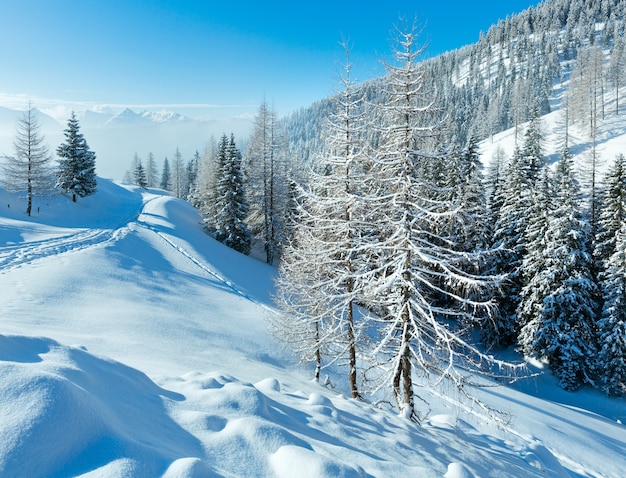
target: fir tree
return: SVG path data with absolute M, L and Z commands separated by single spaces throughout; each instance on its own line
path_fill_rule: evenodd
M 528 178 L 532 185 L 537 180 L 544 165 L 543 150 L 543 135 L 541 129 L 541 123 L 538 110 L 536 107 L 531 110 L 531 118 L 525 133 L 522 154 L 524 158 Z
M 548 360 L 563 389 L 573 390 L 584 384 L 592 384 L 595 371 L 596 344 L 595 323 L 597 315 L 598 290 L 593 277 L 593 263 L 590 251 L 591 239 L 589 224 L 582 215 L 578 185 L 572 175 L 569 155 L 564 155 L 559 162 L 556 172 L 557 193 L 555 199 L 555 210 L 551 216 L 545 235 L 545 261 L 541 283 L 550 291 L 543 300 L 539 319 L 526 324 L 523 328 L 521 341 L 532 354 Z
M 545 167 L 537 184 L 537 189 L 533 192 L 531 206 L 529 210 L 528 226 L 525 232 L 525 254 L 521 266 L 521 277 L 523 285 L 520 294 L 520 302 L 517 310 L 518 322 L 523 325 L 518 340 L 518 344 L 524 353 L 531 355 L 534 351 L 533 347 L 534 333 L 541 322 L 544 309 L 544 299 L 551 294 L 548 267 L 550 259 L 547 255 L 546 237 L 555 207 L 554 203 L 555 189 L 549 170 Z
M 600 265 L 599 281 L 603 302 L 602 314 L 599 324 L 599 366 L 603 390 L 612 395 L 620 395 L 626 393 L 626 260 L 626 158 L 620 153 L 605 178 L 606 185 L 602 197 L 602 212 L 599 220 L 595 251 L 596 259 Z
M 59 167 L 57 175 L 57 186 L 67 192 L 71 192 L 73 202 L 76 202 L 77 196 L 84 197 L 95 193 L 97 185 L 96 181 L 95 164 L 96 154 L 89 149 L 86 141 L 83 136 L 79 131 L 79 123 L 73 111 L 68 121 L 67 127 L 64 133 L 66 141 L 58 147 L 57 154 L 59 157 Z
M 168 159 L 167 156 L 164 160 L 162 173 L 161 175 L 160 188 L 165 190 L 170 191 L 172 186 L 171 181 L 171 173 Z
M 596 259 L 600 264 L 600 268 L 606 268 L 609 260 L 616 250 L 616 241 L 617 233 L 626 221 L 626 159 L 622 153 L 616 157 L 614 162 L 607 174 L 605 180 L 605 185 L 601 200 L 602 200 L 602 211 L 600 215 L 596 237 L 596 244 L 594 252 Z
M 134 184 L 141 188 L 146 189 L 148 185 L 144 168 L 140 159 L 139 158 L 136 162 L 135 168 L 133 172 L 133 180 Z
M 523 286 L 522 273 L 522 267 L 523 259 L 526 253 L 526 232 L 531 204 L 529 175 L 521 151 L 516 148 L 505 173 L 505 178 L 500 192 L 501 196 L 498 200 L 500 206 L 494 227 L 494 242 L 492 246 L 495 256 L 493 262 L 493 273 L 506 277 L 496 297 L 499 313 L 497 320 L 489 324 L 493 329 L 490 334 L 496 344 L 507 345 L 513 343 L 519 330 L 517 320 L 517 312 L 521 299 L 521 291 Z
M 603 274 L 602 287 L 604 302 L 601 319 L 599 323 L 599 344 L 600 348 L 598 366 L 602 380 L 602 387 L 605 392 L 611 395 L 626 395 L 626 221 L 617 233 L 615 243 L 615 251 L 606 264 L 606 268 Z
M 234 136 L 232 134 L 229 141 L 227 136 L 223 135 L 218 146 L 218 161 L 220 169 L 217 184 L 217 198 L 216 229 L 215 236 L 217 240 L 244 254 L 249 254 L 252 240 L 251 234 L 247 226 L 244 222 L 248 211 L 248 204 L 245 198 L 241 168 L 241 155 L 235 144 Z

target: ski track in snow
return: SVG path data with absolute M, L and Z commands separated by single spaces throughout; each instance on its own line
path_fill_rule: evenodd
M 240 289 L 231 281 L 221 276 L 168 237 L 148 222 L 141 219 L 149 204 L 159 196 L 147 199 L 143 202 L 141 210 L 127 218 L 116 228 L 92 228 L 82 229 L 75 233 L 42 240 L 4 246 L 0 247 L 0 274 L 6 273 L 11 270 L 51 256 L 80 251 L 92 247 L 104 246 L 124 238 L 132 230 L 135 225 L 142 226 L 156 235 L 169 247 L 174 250 L 197 267 L 204 273 L 224 284 L 237 295 L 269 311 L 274 312 L 271 308 L 255 299 Z
M 5 273 L 14 268 L 48 257 L 70 252 L 76 252 L 87 248 L 105 244 L 123 237 L 127 231 L 127 226 L 116 229 L 90 229 L 82 230 L 77 233 L 54 238 L 8 246 L 4 246 L 0 248 L 0 273 Z
M 130 230 L 130 224 L 135 221 L 149 202 L 154 199 L 150 199 L 142 204 L 142 209 L 121 221 L 118 227 L 108 228 L 81 228 L 78 232 L 58 237 L 3 246 L 0 247 L 0 274 L 23 265 L 32 263 L 41 259 L 66 253 L 80 251 L 91 247 L 100 246 L 122 239 Z
M 163 240 L 168 246 L 172 248 L 209 276 L 224 284 L 237 295 L 263 308 L 268 311 L 275 312 L 275 311 L 266 305 L 256 300 L 252 297 L 241 290 L 232 282 L 216 273 L 195 257 L 186 251 L 186 250 L 175 243 L 164 234 L 158 231 L 153 227 L 146 223 L 139 221 L 139 223 L 147 228 Z

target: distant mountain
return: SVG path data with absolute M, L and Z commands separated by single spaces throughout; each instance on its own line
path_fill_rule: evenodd
M 249 133 L 251 124 L 250 119 L 241 119 L 225 121 L 209 121 L 197 120 L 168 110 L 154 111 L 144 110 L 137 112 L 128 107 L 118 111 L 100 108 L 77 111 L 81 130 L 90 147 L 96 154 L 96 171 L 102 177 L 121 179 L 130 166 L 136 153 L 141 159 L 152 153 L 160 167 L 165 157 L 172 157 L 177 148 L 185 160 L 190 159 L 197 151 L 202 153 L 212 137 L 218 137 L 224 133 L 234 133 L 237 139 L 245 139 Z M 12 154 L 16 122 L 24 112 L 0 106 L 0 155 Z M 36 114 L 42 126 L 41 130 L 52 154 L 64 139 L 65 120 L 59 121 L 37 109 Z
M 175 123 L 188 122 L 194 122 L 195 120 L 171 111 L 162 110 L 157 112 L 145 111 L 145 110 L 140 113 L 140 116 L 151 121 L 158 123 L 175 122 Z
M 86 110 L 81 113 L 77 115 L 79 119 L 82 128 L 87 129 L 97 128 L 102 126 L 113 117 L 114 114 L 111 112 L 106 112 L 90 110 Z
M 135 113 L 134 111 L 129 108 L 126 108 L 113 116 L 102 125 L 102 127 L 124 127 L 129 126 L 142 125 L 150 122 L 150 119 L 140 114 Z

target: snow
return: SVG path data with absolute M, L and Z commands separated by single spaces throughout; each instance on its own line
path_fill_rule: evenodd
M 381 477 L 404 476 L 435 477 L 619 477 L 626 473 L 626 402 L 588 389 L 571 394 L 560 389 L 546 367 L 538 378 L 482 391 L 481 398 L 510 416 L 508 424 L 499 426 L 466 403 L 466 408 L 450 405 L 450 397 L 430 396 L 430 415 L 420 425 L 398 417 L 397 412 L 345 397 L 341 388 L 334 390 L 311 382 L 311 370 L 298 365 L 267 332 L 267 317 L 275 312 L 271 300 L 275 270 L 216 243 L 202 231 L 199 216 L 190 205 L 156 190 L 144 191 L 99 178 L 97 194 L 74 202 L 62 196 L 36 201 L 34 217 L 27 218 L 22 198 L 0 191 L 0 476 L 15 477 L 261 477 Z M 341 377 L 333 376 L 332 382 L 341 387 Z

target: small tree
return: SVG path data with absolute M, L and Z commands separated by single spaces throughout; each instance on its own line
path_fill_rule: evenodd
M 26 212 L 29 217 L 32 211 L 33 198 L 37 195 L 45 194 L 53 189 L 54 181 L 51 165 L 51 157 L 47 146 L 44 142 L 44 138 L 40 133 L 40 124 L 36 117 L 34 108 L 30 107 L 18 121 L 16 129 L 16 138 L 14 144 L 16 156 L 6 156 L 4 168 L 6 190 L 13 192 L 22 192 L 26 194 L 27 204 Z
M 73 111 L 67 123 L 65 134 L 66 141 L 57 148 L 57 154 L 59 157 L 59 169 L 57 175 L 57 186 L 66 192 L 72 194 L 72 201 L 77 202 L 77 196 L 84 197 L 95 193 L 97 186 L 95 168 L 95 162 L 96 156 L 94 152 L 90 150 L 85 139 L 79 130 L 79 123 Z
M 164 160 L 163 167 L 160 184 L 160 188 L 168 191 L 171 190 L 172 185 L 171 184 L 171 173 L 168 159 L 167 156 Z
M 144 189 L 149 186 L 148 185 L 144 168 L 140 159 L 136 163 L 135 168 L 133 172 L 133 180 L 134 184 Z
M 148 188 L 156 187 L 157 183 L 157 166 L 152 152 L 149 152 L 146 161 L 145 169 L 147 186 Z

